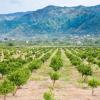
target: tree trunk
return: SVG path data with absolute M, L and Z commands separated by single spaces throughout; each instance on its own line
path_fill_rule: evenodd
M 53 88 L 54 90 L 55 81 L 54 79 L 53 82 Z
M 92 96 L 94 96 L 94 88 L 92 88 Z
M 13 96 L 15 96 L 17 92 L 18 88 L 18 85 L 13 93 Z
M 81 78 L 82 76 L 82 81 L 84 81 L 84 75 L 82 73 Z
M 86 82 L 87 78 L 87 76 L 84 76 L 84 82 Z
M 6 100 L 6 95 L 4 95 L 4 100 Z
M 1 77 L 3 80 L 3 73 Z
M 82 75 L 82 80 L 83 78 L 83 73 Z
M 3 79 L 3 76 L 2 73 L 0 79 Z

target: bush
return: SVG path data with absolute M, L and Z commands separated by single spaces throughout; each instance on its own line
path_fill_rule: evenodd
M 18 70 L 14 72 L 13 72 L 6 77 L 11 81 L 17 86 L 16 90 L 14 94 L 14 96 L 18 88 L 22 85 L 26 83 L 30 76 L 30 70 L 28 69 L 20 69 Z
M 82 74 L 82 77 L 85 76 L 84 81 L 86 80 L 87 76 L 92 75 L 92 71 L 91 67 L 83 64 L 82 64 L 77 67 L 78 71 Z
M 2 76 L 3 77 L 6 73 L 6 64 L 0 63 L 0 73 Z
M 61 57 L 61 52 L 59 50 L 56 55 L 52 58 L 50 65 L 50 67 L 52 67 L 54 71 L 58 71 L 63 65 L 63 63 Z
M 29 70 L 30 68 L 31 72 L 35 69 L 37 69 L 41 67 L 42 61 L 40 60 L 36 60 L 38 59 L 34 60 L 29 66 Z
M 58 71 L 61 67 L 62 66 L 59 59 L 58 58 L 54 58 L 51 60 L 51 64 L 50 67 L 52 67 L 54 71 Z
M 12 43 L 8 43 L 8 46 L 14 46 L 14 44 Z
M 50 77 L 53 82 L 53 88 L 57 79 L 58 80 L 60 76 L 58 72 L 57 72 L 54 71 L 50 73 Z
M 97 88 L 100 84 L 100 82 L 97 80 L 93 78 L 94 79 L 89 80 L 88 83 L 89 86 L 92 87 L 92 97 L 94 94 L 94 88 Z
M 45 92 L 43 96 L 44 98 L 44 100 L 54 100 L 54 96 L 52 92 L 50 91 L 46 91 L 48 92 Z
M 9 93 L 14 91 L 15 89 L 15 85 L 10 81 L 6 79 L 7 80 L 5 80 L 0 83 L 0 94 L 3 95 L 4 95 L 4 100 L 6 100 L 6 95 Z

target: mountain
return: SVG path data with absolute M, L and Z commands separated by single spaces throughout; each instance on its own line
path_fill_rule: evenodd
M 0 34 L 1 36 L 22 37 L 31 37 L 35 35 L 41 34 L 45 34 L 53 36 L 54 35 L 73 34 L 81 35 L 88 34 L 92 35 L 93 34 L 97 35 L 99 34 L 100 36 L 100 5 L 88 7 L 83 6 L 69 7 L 62 7 L 54 6 L 50 5 L 42 9 L 40 9 L 36 11 L 22 12 L 10 14 L 0 14 Z

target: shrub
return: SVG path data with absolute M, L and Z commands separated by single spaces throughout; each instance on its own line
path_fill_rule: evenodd
M 50 67 L 52 67 L 54 71 L 58 71 L 63 65 L 63 63 L 61 57 L 61 52 L 58 50 L 57 54 L 52 58 L 50 65 Z
M 30 70 L 28 69 L 20 69 L 18 70 L 14 72 L 13 72 L 6 77 L 11 81 L 17 86 L 16 90 L 14 94 L 14 96 L 18 88 L 22 85 L 26 83 L 30 76 Z
M 44 100 L 54 100 L 54 96 L 52 92 L 50 91 L 46 91 L 48 92 L 45 92 L 43 96 L 44 98 Z
M 6 100 L 6 98 L 7 94 L 14 91 L 15 89 L 15 85 L 10 81 L 6 79 L 7 80 L 2 81 L 0 84 L 0 94 L 3 95 L 4 95 L 4 100 Z
M 84 81 L 86 81 L 87 76 L 92 75 L 92 71 L 91 67 L 83 64 L 82 64 L 77 67 L 78 71 L 82 74 L 82 77 L 85 76 Z
M 89 86 L 92 87 L 92 97 L 94 94 L 94 88 L 97 88 L 100 84 L 100 82 L 97 80 L 93 78 L 94 79 L 89 80 L 88 83 Z
M 36 60 L 38 59 L 34 60 L 29 66 L 29 70 L 30 68 L 31 72 L 35 69 L 37 69 L 41 67 L 42 61 L 40 60 Z
M 60 76 L 58 72 L 53 71 L 53 72 L 50 73 L 50 77 L 53 82 L 53 89 L 56 81 L 57 80 L 58 80 Z

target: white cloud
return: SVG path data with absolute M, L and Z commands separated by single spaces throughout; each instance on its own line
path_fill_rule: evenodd
M 10 13 L 14 12 L 27 11 L 34 10 L 45 7 L 45 6 L 50 5 L 65 6 L 75 6 L 80 5 L 91 6 L 100 4 L 100 0 L 0 0 L 0 13 Z
M 9 0 L 11 4 L 12 2 L 14 4 L 18 3 L 19 5 L 20 1 L 18 0 Z

